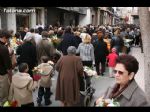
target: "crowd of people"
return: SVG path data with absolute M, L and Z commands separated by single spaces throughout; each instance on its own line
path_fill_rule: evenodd
M 18 31 L 15 35 L 12 31 L 0 30 L 0 85 L 0 106 L 2 106 L 6 100 L 7 101 L 17 100 L 19 106 L 34 106 L 33 100 L 32 93 L 37 87 L 39 91 L 38 94 L 37 103 L 41 106 L 42 97 L 44 94 L 45 101 L 45 105 L 51 104 L 50 98 L 53 93 L 51 91 L 51 73 L 52 75 L 51 68 L 53 66 L 49 66 L 49 69 L 43 77 L 36 77 L 33 72 L 34 68 L 42 64 L 44 71 L 46 71 L 44 68 L 48 66 L 46 62 L 51 61 L 55 63 L 55 67 L 58 72 L 57 84 L 56 89 L 56 100 L 62 101 L 62 106 L 72 106 L 77 103 L 81 99 L 79 94 L 80 88 L 79 77 L 82 77 L 83 73 L 83 66 L 96 67 L 96 71 L 98 76 L 104 76 L 106 66 L 110 67 L 109 68 L 109 77 L 116 77 L 117 70 L 116 69 L 120 64 L 124 64 L 121 60 L 121 56 L 129 53 L 131 46 L 140 46 L 142 49 L 142 42 L 140 30 L 139 28 L 130 27 L 126 27 L 110 26 L 111 25 L 103 26 L 105 25 L 95 27 L 94 25 L 89 25 L 82 27 L 81 26 L 73 27 L 69 26 L 65 27 L 61 27 L 49 25 L 43 28 L 39 27 L 35 29 L 33 28 L 29 29 L 25 27 L 23 31 Z M 121 69 L 126 69 L 126 71 L 130 73 L 134 72 L 133 77 L 139 68 L 135 72 L 126 68 L 127 64 Z M 13 72 L 18 68 L 18 73 Z M 116 97 L 115 91 L 112 95 Z M 119 64 L 116 65 L 116 59 Z M 117 90 L 121 90 L 118 87 Z M 114 75 L 114 71 L 116 71 Z M 119 94 L 117 91 L 117 95 Z

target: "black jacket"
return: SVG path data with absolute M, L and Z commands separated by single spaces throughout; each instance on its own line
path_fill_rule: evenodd
M 17 55 L 21 55 L 20 56 L 18 64 L 22 63 L 23 62 L 27 63 L 29 66 L 29 68 L 33 68 L 37 63 L 37 58 L 36 47 L 30 42 L 25 42 L 25 43 L 21 45 L 17 48 L 17 52 L 16 50 Z
M 95 60 L 104 60 L 105 62 L 106 58 L 106 57 L 109 53 L 109 51 L 108 51 L 106 42 L 102 41 L 104 40 L 102 39 L 97 41 L 92 45 L 94 46 L 94 50 Z
M 66 33 L 63 35 L 63 38 L 62 43 L 61 41 L 59 48 L 58 46 L 58 50 L 62 51 L 63 55 L 67 55 L 67 50 L 69 46 L 75 46 L 77 49 L 77 43 L 75 37 L 72 35 L 74 34 Z
M 11 58 L 10 60 L 10 58 L 8 49 L 3 42 L 0 41 L 0 75 L 4 75 L 8 72 L 6 71 L 12 68 Z
M 82 39 L 80 37 L 76 36 L 75 35 L 75 40 L 77 44 L 77 48 L 82 41 Z

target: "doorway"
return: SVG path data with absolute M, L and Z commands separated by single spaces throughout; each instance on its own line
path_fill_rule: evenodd
M 23 15 L 16 15 L 16 19 L 17 31 L 19 31 L 25 27 L 28 27 L 29 29 L 29 15 L 25 15 L 27 14 Z

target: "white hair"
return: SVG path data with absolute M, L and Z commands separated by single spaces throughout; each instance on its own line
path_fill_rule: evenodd
M 76 54 L 76 48 L 73 46 L 69 46 L 67 50 L 67 53 L 70 54 Z

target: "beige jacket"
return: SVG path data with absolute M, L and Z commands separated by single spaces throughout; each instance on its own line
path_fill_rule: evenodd
M 30 75 L 26 73 L 21 73 L 20 72 L 16 73 L 12 78 L 12 81 L 9 93 L 9 101 L 17 100 L 18 102 L 18 106 L 22 106 L 20 105 L 25 104 L 33 102 L 33 100 L 32 91 L 36 89 L 38 87 L 38 83 L 37 81 L 33 81 L 33 80 L 30 76 Z
M 41 75 L 41 77 L 39 85 L 42 87 L 49 88 L 52 84 L 51 79 L 51 75 L 53 71 L 53 68 L 50 64 L 46 63 L 42 63 L 37 67 L 41 69 L 42 69 L 43 73 L 43 75 Z

